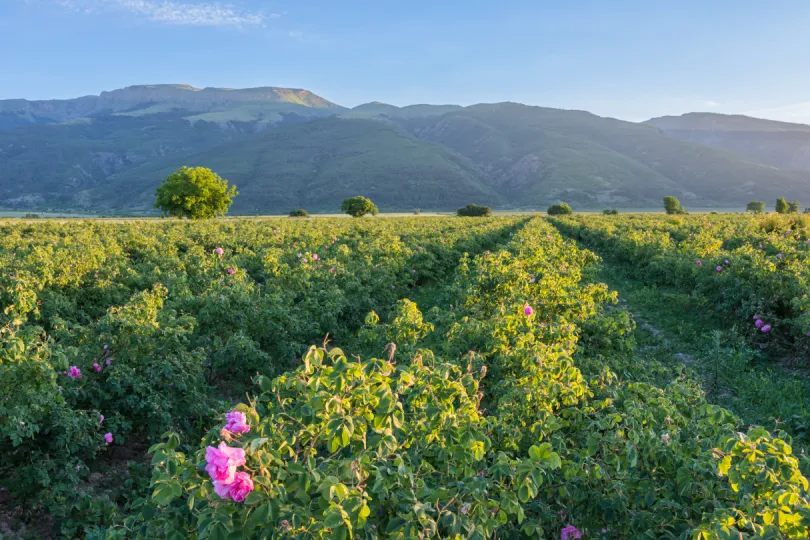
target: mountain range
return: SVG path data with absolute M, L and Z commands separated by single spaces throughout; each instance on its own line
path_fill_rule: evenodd
M 153 213 L 154 191 L 164 177 L 181 165 L 210 167 L 239 188 L 232 214 L 275 214 L 299 207 L 318 212 L 337 211 L 343 198 L 360 194 L 371 197 L 383 210 L 453 210 L 472 201 L 499 209 L 534 210 L 562 200 L 580 209 L 621 208 L 659 208 L 664 195 L 678 196 L 687 207 L 740 207 L 752 199 L 771 201 L 777 197 L 810 200 L 810 126 L 729 115 L 693 113 L 635 123 L 597 116 L 587 112 L 504 103 L 469 105 L 416 105 L 401 107 L 375 102 L 348 109 L 305 90 L 271 87 L 240 90 L 147 84 L 75 99 L 42 101 L 0 100 L 0 208 L 128 214 Z

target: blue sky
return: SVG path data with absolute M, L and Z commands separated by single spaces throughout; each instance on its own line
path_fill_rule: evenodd
M 547 106 L 589 110 L 598 114 L 632 120 L 691 111 L 739 112 L 787 119 L 810 114 L 810 3 L 805 0 L 626 1 L 546 0 L 411 0 L 407 1 L 237 0 L 219 3 L 213 0 L 0 0 L 0 98 L 42 99 L 76 97 L 135 84 L 170 83 L 226 87 L 284 86 L 304 88 L 349 107 L 374 100 L 400 105 L 416 103 L 471 103 L 508 101 Z

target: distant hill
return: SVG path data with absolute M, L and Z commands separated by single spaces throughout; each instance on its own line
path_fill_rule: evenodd
M 234 203 L 233 212 L 250 214 L 288 211 L 299 206 L 316 211 L 338 211 L 342 199 L 360 194 L 370 197 L 383 209 L 455 209 L 470 201 L 487 202 L 500 206 L 507 202 L 487 185 L 487 176 L 463 157 L 441 146 L 417 139 L 398 127 L 372 120 L 331 118 L 304 123 L 287 125 L 240 138 L 236 141 L 198 153 L 167 156 L 111 177 L 106 185 L 83 194 L 91 207 L 127 208 L 134 210 L 151 209 L 155 189 L 170 172 L 182 165 L 200 165 L 212 168 L 237 185 L 240 193 Z
M 691 113 L 680 116 L 669 116 L 650 119 L 646 123 L 656 127 L 669 136 L 680 139 L 732 150 L 748 156 L 762 163 L 785 169 L 810 169 L 810 126 L 806 125 L 760 119 L 739 115 L 727 115 L 708 113 Z
M 220 88 L 197 89 L 187 85 L 139 85 L 102 93 L 98 96 L 87 96 L 75 99 L 32 101 L 22 99 L 0 100 L 0 130 L 39 124 L 61 123 L 71 120 L 109 114 L 137 116 L 180 110 L 202 114 L 213 114 L 236 110 L 248 110 L 255 116 L 265 110 L 269 115 L 280 110 L 293 110 L 289 106 L 297 106 L 303 109 L 324 109 L 336 112 L 343 108 L 306 90 L 270 87 L 237 90 Z
M 790 192 L 810 199 L 810 174 L 781 170 L 754 162 L 742 155 L 699 144 L 673 139 L 652 126 L 599 117 L 587 112 L 533 107 L 512 103 L 474 105 L 440 117 L 406 122 L 407 127 L 419 137 L 448 146 L 467 157 L 490 176 L 494 187 L 513 203 L 537 207 L 556 200 L 570 201 L 589 208 L 609 205 L 631 207 L 658 207 L 663 196 L 669 194 L 681 197 L 688 203 L 704 206 L 739 206 L 755 197 L 770 199 Z
M 338 211 L 341 198 L 360 194 L 370 196 L 383 210 L 453 210 L 472 201 L 499 209 L 543 209 L 553 202 L 566 201 L 581 209 L 660 207 L 664 195 L 676 195 L 688 206 L 741 207 L 751 199 L 772 200 L 779 196 L 810 201 L 810 169 L 810 146 L 810 127 L 737 116 L 698 114 L 654 119 L 641 124 L 600 117 L 587 112 L 534 107 L 513 103 L 470 105 L 416 105 L 401 107 L 375 102 L 348 109 L 302 89 L 264 88 L 242 90 L 193 88 L 185 85 L 136 86 L 73 100 L 36 101 L 0 100 L 0 208 L 93 212 L 149 212 L 160 179 L 181 165 L 209 166 L 238 186 L 241 193 L 232 210 L 236 213 L 279 213 L 301 206 L 313 211 Z

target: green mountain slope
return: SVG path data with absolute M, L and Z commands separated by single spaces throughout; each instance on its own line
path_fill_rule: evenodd
M 739 115 L 727 115 L 708 113 L 690 113 L 680 116 L 670 116 L 650 119 L 646 123 L 659 129 L 668 136 L 682 140 L 700 143 L 735 151 L 748 156 L 762 163 L 785 169 L 810 169 L 810 126 L 806 125 L 760 119 Z
M 799 197 L 810 197 L 810 174 L 783 170 L 761 164 L 737 153 L 671 138 L 652 126 L 599 117 L 586 112 L 532 107 L 511 103 L 471 106 L 435 119 L 417 119 L 402 123 L 417 136 L 449 147 L 466 156 L 489 175 L 494 185 L 511 201 L 520 201 L 524 205 L 540 206 L 555 200 L 567 200 L 592 208 L 607 204 L 626 206 L 659 206 L 663 195 L 676 195 L 693 204 L 738 206 L 753 198 L 773 198 L 789 192 Z
M 163 177 L 181 165 L 197 165 L 209 167 L 237 185 L 240 192 L 231 211 L 238 213 L 284 212 L 296 207 L 304 207 L 310 210 L 338 212 L 341 199 L 360 194 L 369 196 L 383 209 L 453 209 L 473 201 L 501 205 L 506 202 L 486 184 L 486 176 L 466 159 L 443 147 L 417 139 L 398 127 L 371 120 L 350 120 L 333 118 L 304 123 L 286 125 L 241 138 L 231 143 L 201 153 L 170 156 L 117 175 L 105 186 L 86 192 L 86 198 L 93 206 L 145 210 L 151 207 L 155 190 Z

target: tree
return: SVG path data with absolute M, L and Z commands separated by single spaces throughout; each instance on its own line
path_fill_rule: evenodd
M 679 200 L 672 196 L 665 196 L 663 202 L 664 200 L 664 207 L 667 214 L 682 214 L 686 213 Z
M 601 212 L 605 215 L 618 215 L 618 210 L 614 208 L 615 209 L 606 209 Z
M 361 217 L 367 214 L 376 215 L 379 213 L 378 209 L 374 203 L 366 197 L 356 196 L 344 200 L 341 205 L 341 211 L 354 217 Z
M 785 199 L 781 197 L 776 199 L 776 205 L 775 209 L 777 213 L 784 214 L 788 213 L 788 204 L 785 200 Z
M 185 217 L 191 219 L 206 219 L 226 214 L 233 201 L 232 200 L 238 193 L 235 186 L 228 186 L 228 182 L 209 169 L 201 167 L 190 168 L 182 167 L 167 177 L 156 191 L 156 200 L 154 207 L 162 210 L 164 215 L 170 215 L 180 218 Z
M 491 208 L 484 206 L 480 206 L 476 204 L 472 203 L 462 208 L 457 211 L 457 215 L 463 217 L 487 217 L 492 215 L 492 211 Z
M 572 207 L 566 203 L 559 203 L 553 205 L 548 208 L 547 213 L 550 215 L 567 215 L 572 213 Z
M 746 211 L 751 212 L 758 214 L 764 213 L 765 209 L 765 203 L 762 201 L 750 201 L 746 207 Z
M 800 203 L 798 200 L 788 201 L 788 213 L 798 213 L 799 211 Z
M 309 213 L 304 209 L 294 209 L 296 210 L 292 210 L 289 214 L 289 217 L 309 217 Z

